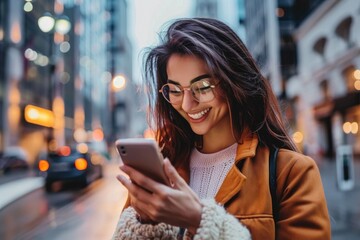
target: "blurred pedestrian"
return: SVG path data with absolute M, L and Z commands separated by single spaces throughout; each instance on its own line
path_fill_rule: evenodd
M 160 45 L 150 49 L 146 56 L 145 67 L 146 86 L 149 92 L 150 122 L 154 122 L 158 141 L 166 158 L 164 162 L 164 170 L 172 185 L 168 186 L 156 182 L 128 166 L 121 166 L 121 170 L 128 174 L 131 180 L 121 176 L 117 178 L 128 189 L 130 198 L 121 216 L 113 238 L 118 239 L 174 239 L 178 238 L 211 239 L 251 239 L 275 239 L 330 239 L 330 226 L 328 212 L 320 176 L 316 163 L 310 158 L 298 152 L 284 125 L 276 98 L 271 89 L 269 81 L 263 77 L 250 54 L 235 32 L 219 20 L 203 18 L 177 19 L 167 29 Z M 271 193 L 270 151 L 277 151 L 275 184 L 277 193 Z

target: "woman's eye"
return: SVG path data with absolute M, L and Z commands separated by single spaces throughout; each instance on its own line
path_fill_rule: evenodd
M 200 81 L 202 82 L 198 82 L 194 87 L 193 85 L 193 91 L 197 93 L 203 93 L 211 89 L 211 84 L 207 81 Z
M 178 95 L 182 93 L 182 92 L 180 88 L 176 86 L 171 86 L 173 87 L 170 87 L 169 93 L 171 94 Z
M 206 91 L 210 89 L 209 85 L 208 87 L 199 87 L 194 90 L 196 92 L 197 92 L 201 93 Z
M 181 91 L 174 90 L 170 90 L 169 93 L 174 95 L 178 95 L 181 94 Z

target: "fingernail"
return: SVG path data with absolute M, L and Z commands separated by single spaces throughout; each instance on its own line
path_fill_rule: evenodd
M 118 180 L 122 183 L 127 180 L 125 178 L 125 177 L 121 175 L 118 175 L 116 176 Z

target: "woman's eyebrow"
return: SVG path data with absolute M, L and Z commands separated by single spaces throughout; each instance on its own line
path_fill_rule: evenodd
M 204 74 L 202 75 L 201 75 L 197 77 L 196 77 L 190 81 L 190 85 L 191 84 L 204 78 L 207 78 L 211 76 L 208 74 Z M 170 83 L 178 85 L 181 85 L 177 82 L 173 80 L 169 79 L 168 79 L 167 82 Z

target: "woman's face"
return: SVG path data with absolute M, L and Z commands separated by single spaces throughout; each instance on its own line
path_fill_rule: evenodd
M 219 86 L 215 86 L 212 91 L 213 91 L 215 96 L 212 100 L 204 102 L 204 103 L 196 101 L 193 97 L 191 91 L 185 90 L 183 93 L 183 100 L 178 104 L 171 104 L 188 122 L 195 133 L 199 135 L 216 137 L 223 136 L 223 132 L 229 132 L 230 126 L 230 117 L 228 107 L 225 99 L 221 97 Z M 194 56 L 173 54 L 169 59 L 167 66 L 168 81 L 179 85 L 187 89 L 193 81 L 191 81 L 202 75 L 209 74 L 207 66 L 204 61 Z M 212 84 L 216 84 L 216 80 L 210 78 Z

